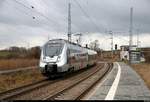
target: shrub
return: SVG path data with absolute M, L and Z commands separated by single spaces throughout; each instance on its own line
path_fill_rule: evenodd
M 146 60 L 146 62 L 150 62 L 150 52 L 145 52 L 143 53 Z

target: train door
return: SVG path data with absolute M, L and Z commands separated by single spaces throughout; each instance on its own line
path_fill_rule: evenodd
M 89 56 L 87 51 L 86 56 L 87 68 L 89 65 Z
M 69 72 L 71 72 L 75 70 L 74 67 L 73 61 L 71 55 L 71 49 L 67 49 L 67 63 L 69 67 Z
M 67 49 L 67 63 L 70 67 L 71 64 L 70 59 L 70 51 L 71 50 Z

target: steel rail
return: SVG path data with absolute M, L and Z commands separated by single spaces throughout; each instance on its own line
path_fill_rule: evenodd
M 101 77 L 97 80 L 90 86 L 82 93 L 74 100 L 81 100 L 93 87 L 98 83 L 106 76 L 109 71 L 110 73 L 111 68 L 112 70 L 113 64 L 111 63 L 108 64 L 108 69 L 106 70 L 105 71 L 102 76 L 99 76 Z
M 82 79 L 81 79 L 77 82 L 63 89 L 52 95 L 48 95 L 50 96 L 44 98 L 43 100 L 55 100 L 55 98 L 56 98 L 65 92 L 76 86 L 82 82 L 86 80 L 101 70 L 101 68 L 98 68 L 99 67 L 101 66 L 97 66 L 97 68 L 96 70 L 94 72 L 90 74 L 86 77 Z M 108 70 L 107 69 L 107 71 L 108 71 Z M 79 97 L 78 96 L 78 98 L 79 98 Z
M 0 100 L 8 100 L 21 95 L 29 92 L 42 87 L 46 86 L 50 84 L 52 84 L 58 81 L 59 80 L 49 81 L 48 79 L 44 79 L 44 80 L 39 81 L 35 83 L 30 84 L 20 87 L 13 89 L 0 93 Z

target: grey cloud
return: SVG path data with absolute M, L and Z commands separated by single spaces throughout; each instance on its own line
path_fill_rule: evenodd
M 138 0 L 138 2 L 135 0 L 129 1 L 131 0 L 112 0 L 114 1 L 106 0 L 96 0 L 92 1 L 88 0 L 82 1 L 84 0 L 78 0 L 78 1 L 85 10 L 90 16 L 97 25 L 102 33 L 103 31 L 104 33 L 105 29 L 115 29 L 128 30 L 129 28 L 129 10 L 132 5 L 134 8 L 134 24 L 136 29 L 138 25 L 142 25 L 143 32 L 150 32 L 149 28 L 148 30 L 146 25 L 150 25 L 149 19 L 148 18 L 150 17 L 150 13 L 148 11 L 150 8 L 148 5 L 150 3 L 146 0 Z M 35 26 L 39 26 L 44 27 L 42 26 L 47 25 L 52 27 L 57 31 L 62 31 L 66 32 L 67 24 L 67 9 L 68 5 L 67 4 L 68 0 L 45 0 L 44 2 L 48 7 L 51 2 L 53 2 L 51 6 L 49 7 L 50 11 L 52 8 L 53 12 L 49 12 L 46 16 L 49 17 L 50 21 L 49 21 L 37 14 L 32 12 L 28 9 L 24 8 L 12 1 L 7 1 L 4 6 L 4 11 L 0 13 L 1 18 L 0 22 L 11 24 L 22 25 Z M 99 32 L 95 27 L 81 11 L 77 5 L 72 1 L 72 23 L 74 32 L 80 31 L 83 32 L 87 32 L 85 31 L 92 32 Z M 32 20 L 32 16 L 36 16 L 36 20 Z M 11 16 L 9 18 L 8 14 L 9 15 Z M 15 9 L 18 8 L 18 10 Z M 6 12 L 8 13 L 3 13 Z M 24 13 L 26 12 L 27 14 Z
M 136 35 L 136 29 L 138 29 L 139 28 L 141 33 L 150 33 L 150 28 L 149 30 L 150 22 L 150 11 L 149 13 L 150 7 L 150 1 L 148 0 L 77 0 L 87 13 L 92 19 L 99 28 L 99 30 L 96 29 L 96 28 L 83 13 L 78 6 L 74 1 L 75 0 L 71 0 L 72 4 L 72 32 L 84 32 L 82 33 L 88 32 L 95 33 L 104 34 L 106 30 L 121 31 L 126 32 L 128 32 L 121 35 L 126 36 L 128 36 L 129 26 L 129 21 L 130 7 L 134 7 L 134 32 Z M 11 28 L 15 29 L 15 31 L 11 30 L 3 29 L 3 31 L 0 31 L 0 37 L 1 35 L 4 39 L 1 38 L 0 41 L 1 42 L 9 41 L 11 39 L 17 40 L 18 39 L 29 39 L 29 37 L 31 37 L 35 38 L 41 36 L 42 33 L 47 34 L 54 32 L 63 33 L 62 35 L 67 33 L 67 27 L 68 5 L 68 0 L 37 0 L 43 2 L 46 7 L 46 11 L 41 12 L 42 10 L 40 12 L 46 16 L 49 20 L 46 19 L 39 14 L 32 11 L 14 2 L 14 0 L 0 0 L 0 30 L 2 30 L 1 28 L 3 27 L 11 29 Z M 31 7 L 31 5 L 35 7 L 34 11 L 35 10 L 39 10 L 37 9 L 38 5 L 37 5 L 27 2 L 27 0 L 17 0 L 20 2 L 24 3 L 26 6 Z M 53 36 L 59 37 L 55 33 Z M 31 18 L 34 16 L 36 19 Z M 10 32 L 13 35 L 9 35 Z M 107 34 L 103 35 L 107 37 Z M 17 38 L 19 34 L 20 38 Z M 44 8 L 43 4 L 42 7 Z M 21 26 L 21 28 L 18 27 Z

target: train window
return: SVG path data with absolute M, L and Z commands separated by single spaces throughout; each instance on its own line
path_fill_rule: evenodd
M 70 51 L 71 55 L 73 52 L 73 54 L 76 53 L 81 53 L 81 51 L 72 49 L 70 49 Z
M 70 54 L 73 54 L 74 52 L 74 50 L 70 49 Z
M 59 43 L 48 43 L 50 44 L 46 44 L 44 48 L 45 52 L 44 50 L 45 54 L 45 56 L 51 56 L 49 57 L 57 56 L 61 53 L 63 48 L 63 44 Z

